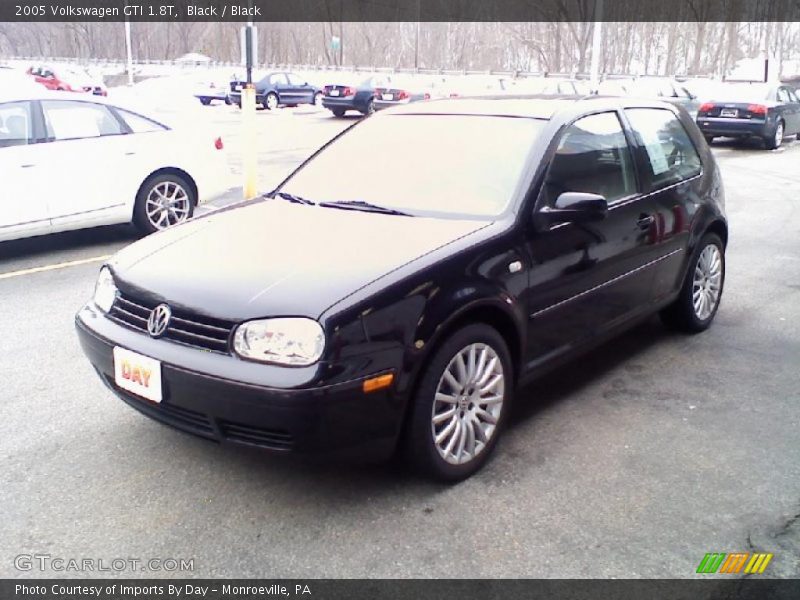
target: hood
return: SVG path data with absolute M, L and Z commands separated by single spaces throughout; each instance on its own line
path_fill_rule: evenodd
M 266 200 L 211 214 L 170 230 L 152 235 L 120 251 L 110 263 L 120 288 L 144 299 L 167 302 L 174 307 L 226 320 L 240 320 L 281 315 L 317 317 L 328 307 L 373 281 L 426 254 L 487 226 L 482 221 L 407 217 L 291 204 L 280 200 Z

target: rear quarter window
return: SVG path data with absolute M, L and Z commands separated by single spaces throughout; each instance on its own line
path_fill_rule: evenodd
M 644 178 L 649 191 L 654 191 L 686 180 L 701 174 L 702 164 L 693 142 L 680 120 L 670 110 L 653 108 L 632 108 L 625 111 L 634 133 L 637 143 L 643 150 L 642 154 L 644 161 Z

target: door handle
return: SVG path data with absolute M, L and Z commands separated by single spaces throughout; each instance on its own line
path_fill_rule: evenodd
M 125 153 L 125 156 L 132 156 L 136 154 L 136 152 L 132 151 L 130 151 Z
M 642 214 L 637 221 L 637 226 L 641 229 L 645 230 L 649 228 L 655 221 L 655 217 L 652 215 L 648 215 Z
M 21 168 L 30 168 L 36 166 L 36 165 L 32 163 L 30 164 L 23 164 L 22 163 Z

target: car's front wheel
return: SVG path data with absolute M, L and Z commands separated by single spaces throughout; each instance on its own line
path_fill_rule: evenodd
M 133 216 L 133 222 L 142 233 L 148 234 L 180 224 L 190 219 L 197 201 L 194 189 L 186 179 L 180 175 L 169 173 L 149 178 L 141 187 L 136 199 Z
M 265 109 L 270 110 L 275 110 L 278 106 L 279 103 L 278 96 L 274 93 L 271 92 L 265 97 L 263 105 Z
M 512 365 L 507 344 L 497 330 L 485 324 L 473 324 L 459 330 L 446 340 L 430 359 L 414 398 L 405 442 L 407 454 L 414 466 L 425 475 L 444 481 L 458 481 L 470 476 L 485 463 L 497 442 L 510 407 L 513 383 Z
M 661 312 L 662 321 L 671 328 L 693 333 L 704 331 L 711 325 L 720 304 L 725 278 L 725 265 L 724 246 L 719 236 L 713 233 L 707 233 L 700 241 L 690 262 L 689 267 L 678 298 Z

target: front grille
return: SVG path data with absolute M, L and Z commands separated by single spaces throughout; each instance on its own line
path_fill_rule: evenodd
M 260 446 L 277 450 L 290 450 L 293 442 L 291 434 L 286 431 L 265 429 L 251 426 L 224 421 L 219 421 L 218 424 L 223 435 L 227 440 L 253 445 Z
M 186 345 L 222 353 L 228 353 L 228 339 L 234 324 L 230 322 L 189 313 L 173 309 L 172 317 L 166 330 L 161 337 Z M 109 313 L 111 319 L 130 328 L 147 333 L 147 322 L 151 312 L 156 307 L 158 303 L 147 302 L 134 298 L 130 295 L 119 293 Z

